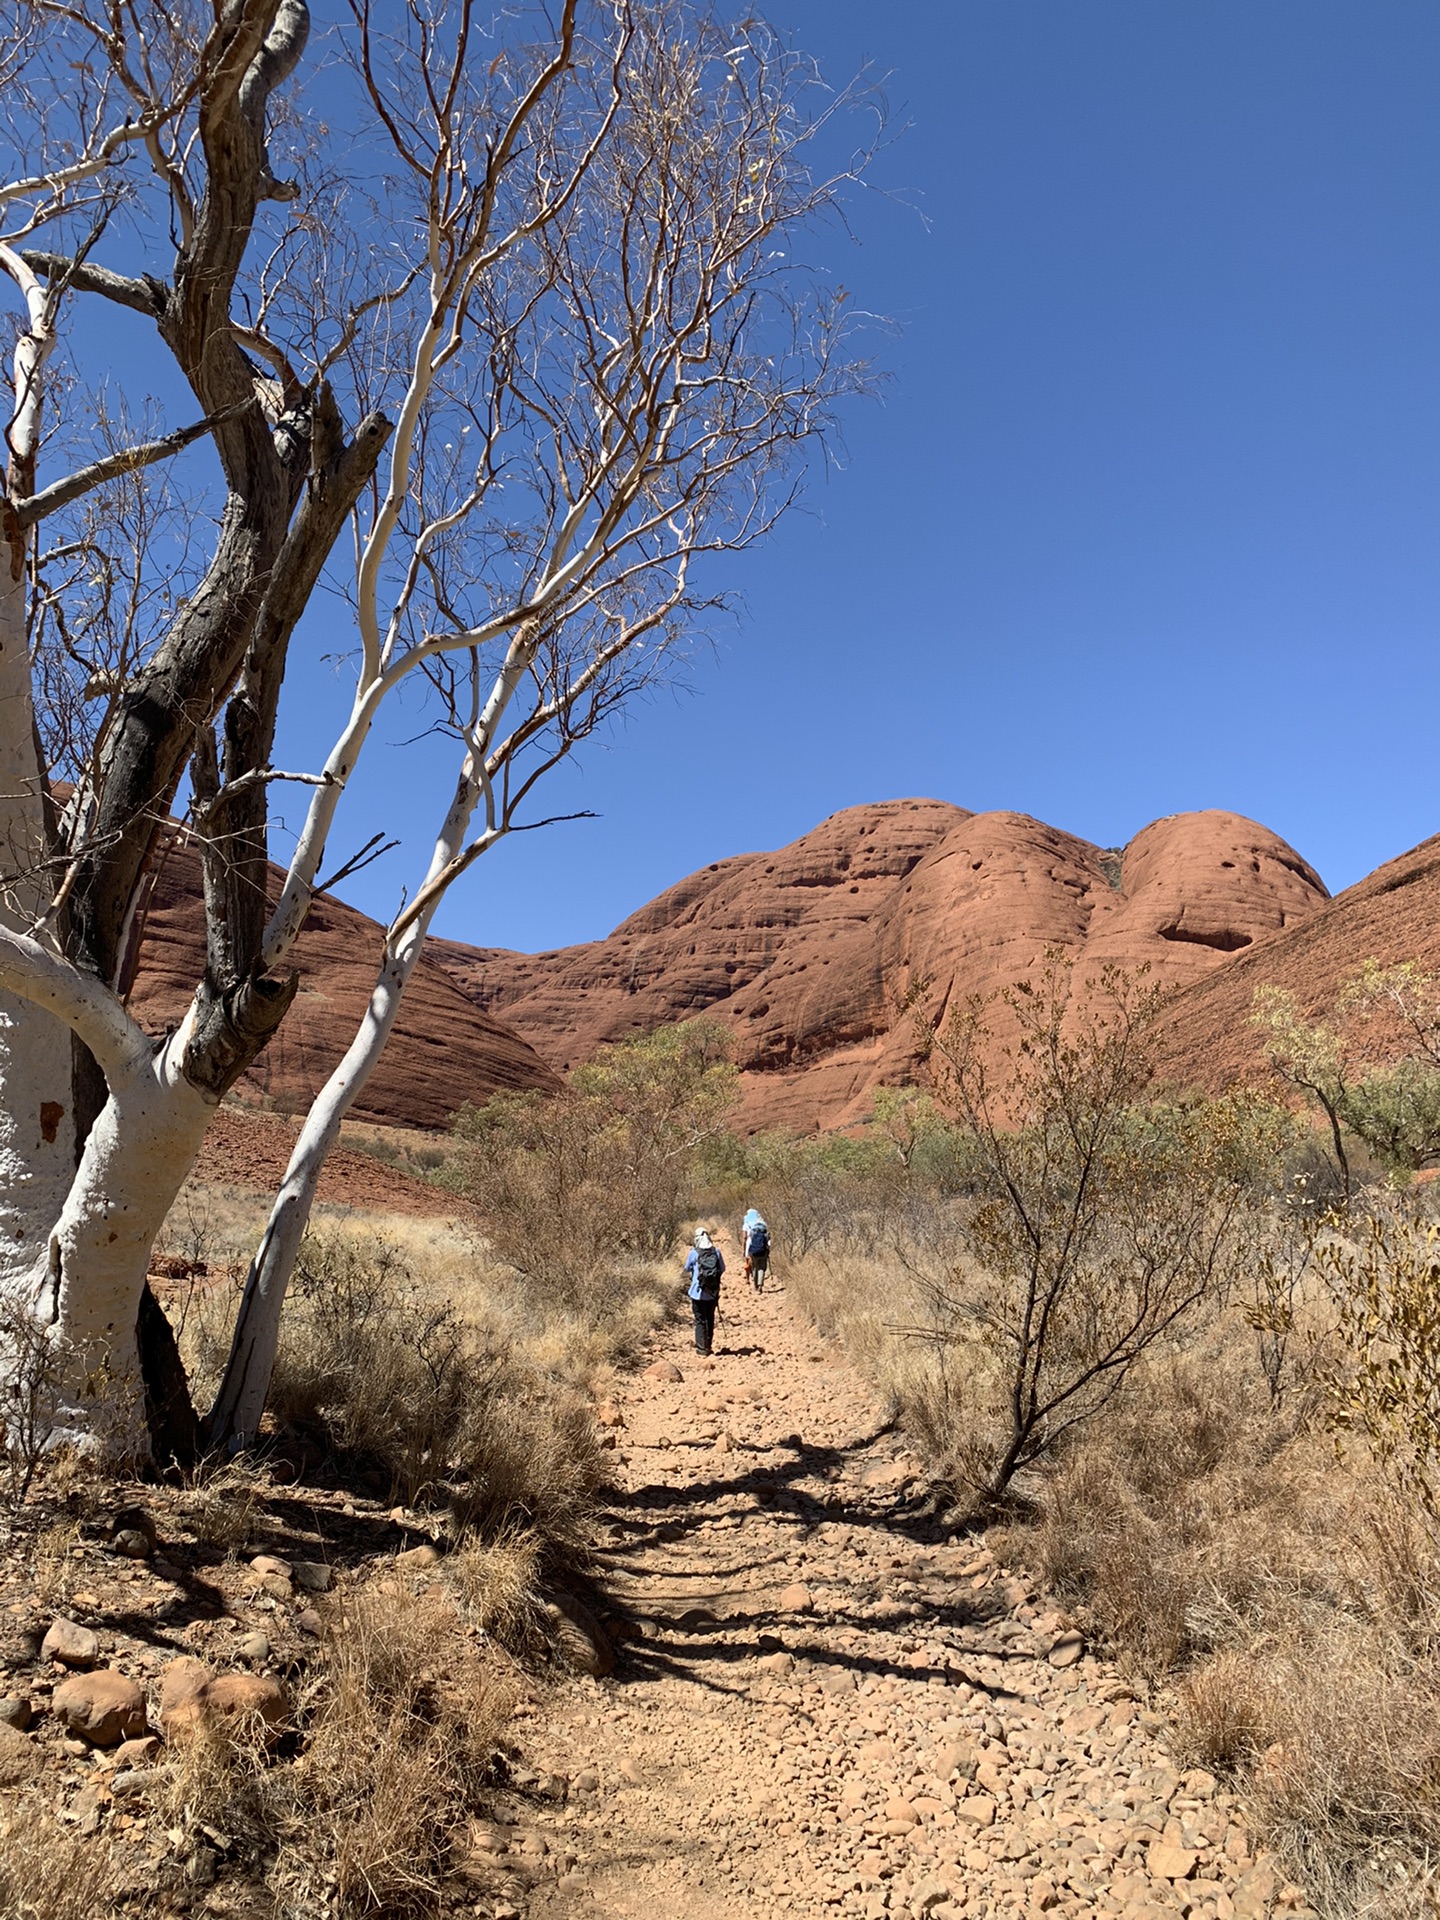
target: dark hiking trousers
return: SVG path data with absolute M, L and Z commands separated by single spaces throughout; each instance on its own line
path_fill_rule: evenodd
M 715 1317 L 718 1304 L 717 1300 L 692 1299 L 691 1303 L 694 1318 L 695 1348 L 698 1354 L 707 1355 L 712 1351 Z

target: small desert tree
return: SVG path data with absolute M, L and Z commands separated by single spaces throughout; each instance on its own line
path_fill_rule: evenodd
M 67 1364 L 72 1425 L 143 1383 L 162 1451 L 194 1445 L 187 1395 L 144 1281 L 153 1240 L 219 1103 L 285 1017 L 297 983 L 288 967 L 352 786 L 383 711 L 403 697 L 454 755 L 430 857 L 396 907 L 362 1027 L 307 1119 L 253 1265 L 209 1438 L 233 1447 L 255 1435 L 274 1361 L 281 1306 L 326 1154 L 387 1041 L 433 916 L 447 889 L 504 837 L 536 822 L 530 799 L 551 768 L 656 676 L 695 616 L 717 602 L 709 561 L 762 537 L 793 498 L 807 450 L 865 375 L 848 350 L 844 294 L 804 268 L 795 246 L 864 157 L 825 175 L 809 159 L 844 99 L 755 17 L 733 28 L 690 0 L 578 0 L 486 14 L 471 0 L 355 1 L 320 90 L 302 77 L 311 17 L 304 0 L 183 0 L 179 6 L 19 0 L 2 43 L 0 266 L 19 295 L 0 572 L 0 988 L 0 1289 L 33 1310 Z M 188 779 L 189 825 L 203 857 L 208 956 L 188 1013 L 158 1041 L 125 1008 L 158 840 Z M 272 764 L 288 660 L 322 580 L 350 601 L 351 707 L 329 749 L 293 772 Z M 161 390 L 191 396 L 185 425 L 136 437 L 103 387 L 104 332 L 75 318 L 96 305 L 142 329 Z M 285 782 L 311 795 L 276 906 L 265 893 L 271 796 Z M 200 447 L 171 484 L 145 478 Z
M 1440 1160 L 1440 976 L 1411 961 L 1387 967 L 1372 958 L 1339 986 L 1332 1019 L 1305 1018 L 1293 993 L 1273 986 L 1257 989 L 1253 1021 L 1263 1031 L 1273 1071 L 1319 1106 L 1328 1126 L 1345 1203 L 1351 1199 L 1353 1180 L 1345 1135 L 1360 1141 L 1387 1168 L 1405 1175 Z
M 728 1032 L 715 1021 L 695 1020 L 603 1048 L 558 1094 L 504 1094 L 458 1116 L 455 1130 L 462 1147 L 456 1184 L 480 1207 L 498 1251 L 521 1270 L 543 1276 L 553 1291 L 580 1299 L 592 1295 L 595 1276 L 620 1260 L 660 1260 L 670 1253 L 689 1198 L 698 1157 L 723 1127 L 739 1093 Z
M 1222 1297 L 1245 1239 L 1241 1232 L 1283 1135 L 1283 1119 L 1263 1103 L 1238 1098 L 1214 1103 L 1175 1103 L 1148 1098 L 1154 1068 L 1150 1040 L 1160 996 L 1140 979 L 1109 968 L 1076 1006 L 1070 960 L 1051 952 L 1037 975 L 998 996 L 1015 1036 L 1002 1047 L 993 1029 L 994 1004 L 974 1001 L 927 1038 L 939 1096 L 959 1117 L 974 1143 L 973 1189 L 954 1208 L 955 1249 L 948 1272 L 930 1281 L 927 1337 L 939 1341 L 950 1374 L 958 1363 L 978 1404 L 986 1381 L 997 1391 L 993 1425 L 970 1448 L 973 1478 L 988 1499 L 1002 1496 L 1015 1475 L 1108 1405 L 1144 1354 L 1208 1299 Z

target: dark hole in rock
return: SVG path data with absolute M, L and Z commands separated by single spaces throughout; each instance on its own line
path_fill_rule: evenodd
M 1213 932 L 1198 932 L 1174 926 L 1159 929 L 1160 938 L 1172 942 L 1204 946 L 1220 952 L 1235 952 L 1252 944 L 1252 936 L 1230 929 L 1225 929 Z

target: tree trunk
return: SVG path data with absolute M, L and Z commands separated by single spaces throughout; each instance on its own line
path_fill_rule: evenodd
M 32 1272 L 61 1209 L 75 1169 L 76 1143 L 72 1090 L 72 1044 L 69 1030 L 48 1011 L 10 993 L 0 992 L 0 1297 L 15 1291 Z M 27 637 L 23 544 L 18 537 L 0 544 L 0 839 L 0 920 L 13 931 L 29 932 L 49 903 L 52 882 L 47 867 L 46 795 L 36 744 Z
M 180 1069 L 185 1028 L 113 1081 L 110 1095 L 86 1142 L 81 1161 L 34 1280 L 33 1303 L 55 1346 L 60 1373 L 61 1427 L 115 1455 L 145 1456 L 150 1452 L 147 1412 L 166 1401 L 163 1365 L 152 1366 L 149 1399 L 137 1336 L 152 1246 L 197 1154 L 217 1103 L 186 1080 Z M 148 1331 L 152 1353 L 165 1347 L 152 1323 Z
M 222 1385 L 203 1427 L 206 1446 L 237 1452 L 255 1443 L 275 1364 L 284 1297 L 311 1214 L 319 1177 L 348 1111 L 385 1049 L 410 976 L 422 950 L 430 913 L 406 929 L 396 950 L 387 947 L 366 1014 L 350 1048 L 314 1101 L 295 1146 L 247 1279 Z

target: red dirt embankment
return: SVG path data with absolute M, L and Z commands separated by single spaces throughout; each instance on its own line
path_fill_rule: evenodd
M 192 1177 L 202 1185 L 236 1188 L 246 1192 L 274 1193 L 283 1177 L 300 1121 L 281 1115 L 227 1105 L 220 1109 L 207 1135 Z M 388 1165 L 371 1154 L 340 1143 L 332 1152 L 319 1178 L 318 1203 L 421 1218 L 473 1218 L 468 1203 L 400 1168 Z

